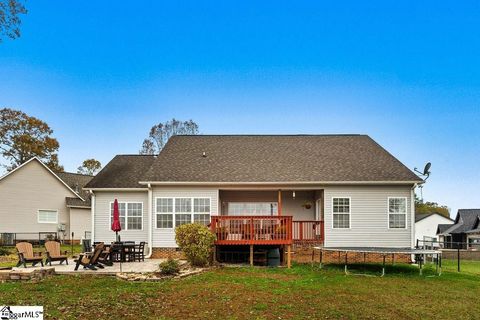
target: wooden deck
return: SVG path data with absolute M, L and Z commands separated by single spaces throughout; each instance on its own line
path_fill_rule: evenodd
M 323 231 L 323 221 L 293 221 L 292 216 L 212 216 L 211 225 L 211 230 L 217 235 L 216 245 L 290 245 L 294 243 L 313 243 L 318 244 L 323 243 L 324 234 Z

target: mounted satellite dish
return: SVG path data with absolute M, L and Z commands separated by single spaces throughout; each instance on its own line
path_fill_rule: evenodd
M 423 172 L 419 171 L 417 168 L 413 168 L 415 169 L 413 170 L 422 176 L 425 177 L 424 180 L 425 182 L 428 179 L 431 173 L 430 171 L 431 165 L 431 164 L 429 161 L 425 166 Z

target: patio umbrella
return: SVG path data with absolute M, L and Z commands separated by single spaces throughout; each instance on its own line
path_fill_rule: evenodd
M 117 199 L 114 200 L 113 215 L 113 219 L 111 229 L 113 231 L 116 233 L 116 240 L 119 241 L 118 236 L 118 232 L 121 231 L 120 217 L 119 214 L 119 208 Z
M 115 232 L 116 236 L 116 240 L 118 243 L 119 239 L 118 232 L 121 231 L 121 226 L 119 214 L 119 208 L 117 199 L 114 200 L 113 215 L 113 219 L 112 223 L 111 230 Z M 120 272 L 122 272 L 122 263 L 120 258 Z

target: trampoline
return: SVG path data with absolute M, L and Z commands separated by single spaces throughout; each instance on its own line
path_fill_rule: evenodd
M 345 252 L 345 274 L 348 274 L 348 253 L 374 253 L 383 256 L 382 272 L 381 274 L 382 278 L 385 274 L 385 262 L 386 256 L 392 256 L 392 260 L 394 261 L 395 254 L 403 254 L 414 255 L 418 261 L 420 275 L 422 275 L 423 261 L 423 256 L 430 255 L 435 257 L 436 267 L 436 272 L 440 277 L 441 273 L 442 252 L 439 250 L 417 249 L 413 248 L 394 248 L 372 247 L 313 247 L 312 256 L 312 264 L 315 260 L 315 251 L 319 251 L 319 265 L 321 269 L 323 266 L 323 254 L 325 251 L 332 252 Z

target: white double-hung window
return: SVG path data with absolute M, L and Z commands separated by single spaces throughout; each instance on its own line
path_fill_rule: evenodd
M 346 229 L 350 228 L 350 203 L 351 199 L 346 197 L 334 197 L 332 200 L 333 224 L 333 229 Z
M 143 220 L 143 202 L 118 202 L 119 208 L 119 214 L 120 222 L 122 230 L 142 230 Z M 114 204 L 112 201 L 110 204 L 110 226 L 113 220 L 113 210 Z
M 37 221 L 39 223 L 49 223 L 54 224 L 58 223 L 58 211 L 56 210 L 38 210 L 38 214 Z
M 175 198 L 175 227 L 177 227 L 184 224 L 192 223 L 192 199 L 190 198 Z
M 406 223 L 407 217 L 407 198 L 403 197 L 388 197 L 388 207 L 389 229 L 405 229 L 407 225 Z
M 156 198 L 156 228 L 171 228 L 190 223 L 198 223 L 206 225 L 210 223 L 211 206 L 210 205 L 210 198 L 194 198 L 181 197 L 177 198 Z

